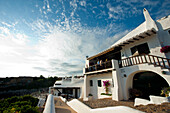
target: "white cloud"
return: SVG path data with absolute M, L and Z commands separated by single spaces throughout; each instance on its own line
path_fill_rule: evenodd
M 4 76 L 39 76 L 40 73 L 42 73 L 38 70 L 32 69 L 32 66 L 37 65 L 42 65 L 43 60 L 41 60 L 41 57 L 37 54 L 38 52 L 35 47 L 29 46 L 27 44 L 28 40 L 28 36 L 24 35 L 26 34 L 22 34 L 16 33 L 18 34 L 13 33 L 7 28 L 3 27 L 3 29 L 1 26 L 0 32 L 1 30 L 0 37 L 0 71 L 1 77 Z M 39 57 L 39 60 L 35 59 L 29 59 L 35 56 Z M 4 32 L 4 30 L 7 31 L 9 32 Z
M 80 3 L 79 1 L 80 5 L 85 7 L 86 5 L 86 1 L 80 1 Z
M 61 17 L 54 19 L 56 23 L 54 24 L 47 20 L 39 19 L 36 20 L 31 23 L 26 23 L 32 30 L 36 35 L 40 37 L 40 40 L 34 45 L 29 45 L 30 37 L 25 34 L 17 33 L 12 33 L 8 27 L 15 28 L 10 26 L 14 24 L 4 23 L 5 27 L 0 27 L 0 74 L 7 76 L 25 76 L 29 75 L 32 76 L 46 75 L 44 76 L 53 75 L 62 76 L 76 74 L 82 74 L 82 70 L 84 66 L 85 60 L 85 56 L 91 56 L 107 48 L 113 44 L 117 40 L 127 33 L 128 31 L 122 33 L 118 32 L 117 34 L 112 34 L 116 31 L 122 31 L 121 25 L 115 24 L 111 22 L 108 26 L 101 28 L 97 26 L 95 27 L 82 27 L 80 18 L 74 18 L 75 13 L 78 9 L 77 1 L 71 1 L 69 5 L 73 8 L 70 12 L 70 17 L 67 17 L 64 4 L 63 6 L 62 12 L 58 11 L 56 13 L 61 13 Z M 108 12 L 110 18 L 119 19 L 120 15 L 122 15 L 123 11 L 121 6 L 113 7 L 108 3 L 109 14 Z M 49 2 L 45 0 L 43 8 L 38 8 L 41 13 L 46 13 L 42 16 L 48 16 L 48 9 L 51 9 Z M 96 13 L 101 12 L 101 15 L 106 15 L 107 13 L 105 11 L 99 11 L 96 6 Z M 80 5 L 89 7 L 89 5 L 82 1 Z M 115 16 L 115 13 L 120 14 Z

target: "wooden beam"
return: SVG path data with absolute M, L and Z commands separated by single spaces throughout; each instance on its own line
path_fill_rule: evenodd
M 156 34 L 156 31 L 152 30 L 153 33 Z
M 149 33 L 145 33 L 146 35 L 151 36 Z
M 121 46 L 126 46 L 124 44 L 120 44 L 122 45 L 118 45 Z
M 129 43 L 133 43 L 135 41 L 128 41 Z
M 123 44 L 130 44 L 128 42 L 124 42 Z
M 143 39 L 146 37 L 140 36 L 139 37 Z
M 132 39 L 134 40 L 138 40 L 140 39 L 134 38 Z

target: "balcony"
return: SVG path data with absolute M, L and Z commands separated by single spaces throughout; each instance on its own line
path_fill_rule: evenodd
M 87 73 L 88 72 L 99 71 L 100 70 L 112 68 L 112 64 L 111 60 L 109 61 L 103 62 L 103 63 L 90 66 L 87 68 L 85 68 L 85 72 Z

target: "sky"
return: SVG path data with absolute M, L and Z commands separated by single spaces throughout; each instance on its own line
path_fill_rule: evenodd
M 170 14 L 170 0 L 0 0 L 0 77 L 34 76 L 38 76 L 42 75 L 46 77 L 53 76 L 60 76 L 82 75 L 86 57 L 94 55 L 108 48 L 115 42 L 124 36 L 143 22 L 144 22 L 143 9 L 146 8 L 149 12 L 154 21 Z

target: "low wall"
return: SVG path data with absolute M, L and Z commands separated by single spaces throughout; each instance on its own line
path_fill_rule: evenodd
M 156 96 L 150 95 L 149 98 L 150 96 L 150 101 L 145 99 L 137 98 L 136 97 L 134 106 L 142 105 L 155 104 L 161 104 L 165 102 L 170 102 L 170 97 L 166 97 Z
M 77 112 L 80 113 L 90 113 L 91 108 L 87 106 L 78 100 L 76 99 L 74 99 L 69 102 L 67 102 L 68 105 Z
M 54 102 L 54 98 L 52 94 L 49 94 L 45 105 L 45 109 L 44 109 L 43 113 L 55 113 L 55 107 Z

